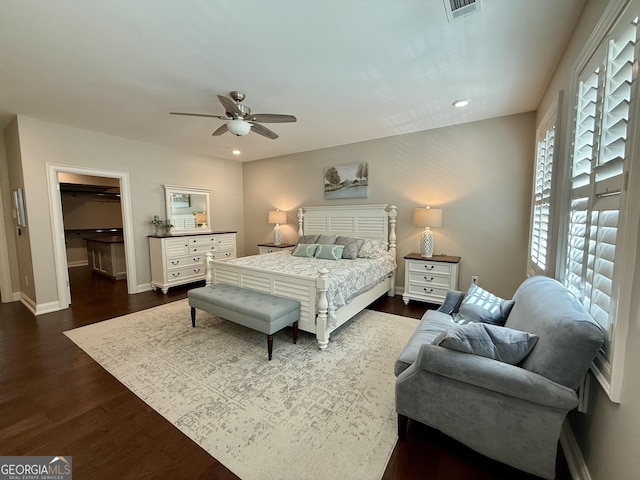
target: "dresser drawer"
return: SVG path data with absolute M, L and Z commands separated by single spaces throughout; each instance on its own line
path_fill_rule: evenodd
M 194 236 L 189 238 L 189 246 L 201 246 L 218 244 L 218 240 L 216 235 L 200 235 L 198 236 Z
M 167 259 L 166 264 L 166 268 L 169 270 L 178 269 L 189 266 L 198 265 L 204 266 L 205 257 L 203 253 L 199 255 L 193 255 L 173 258 Z
M 214 253 L 213 252 L 212 259 L 215 260 L 219 260 L 235 258 L 235 251 L 218 251 Z
M 214 252 L 218 250 L 218 245 L 216 244 L 203 244 L 201 245 L 189 245 L 188 250 L 189 254 L 195 254 L 207 252 L 207 251 Z
M 185 279 L 191 279 L 195 280 L 200 278 L 204 278 L 205 272 L 204 265 L 200 266 L 195 266 L 183 267 L 178 269 L 172 270 L 167 272 L 167 279 L 168 283 L 175 283 L 184 282 Z

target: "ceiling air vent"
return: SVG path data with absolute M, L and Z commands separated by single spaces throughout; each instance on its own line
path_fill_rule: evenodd
M 450 22 L 476 12 L 480 11 L 480 0 L 443 0 L 448 20 Z

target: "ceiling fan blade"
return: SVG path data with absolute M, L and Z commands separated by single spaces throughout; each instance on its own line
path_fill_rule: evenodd
M 263 123 L 283 123 L 296 122 L 297 118 L 293 115 L 277 114 L 254 114 L 250 116 L 250 120 L 251 120 Z
M 172 115 L 192 116 L 201 117 L 218 118 L 225 119 L 229 119 L 227 118 L 229 117 L 210 114 L 191 113 L 177 112 L 168 112 Z
M 276 139 L 279 137 L 276 133 L 265 127 L 257 123 L 255 123 L 249 122 L 253 124 L 252 125 L 251 131 L 252 131 L 266 137 L 270 139 Z
M 226 112 L 237 115 L 243 115 L 243 112 L 239 109 L 237 105 L 234 101 L 227 97 L 219 95 L 216 96 L 225 109 Z
M 212 133 L 212 136 L 218 136 L 228 131 L 226 123 L 225 123 L 217 129 Z

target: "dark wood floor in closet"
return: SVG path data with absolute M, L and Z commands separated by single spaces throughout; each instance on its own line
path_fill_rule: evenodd
M 70 268 L 73 301 L 71 309 L 35 317 L 19 302 L 0 304 L 0 455 L 72 455 L 74 479 L 151 478 L 174 479 L 237 479 L 231 472 L 138 398 L 62 334 L 66 330 L 185 298 L 187 288 L 172 289 L 165 296 L 160 291 L 126 295 L 126 281 L 114 281 L 94 274 L 86 267 Z M 440 479 L 528 479 L 532 477 L 481 456 L 434 430 L 411 421 L 407 440 L 397 444 L 386 470 L 383 480 Z M 428 306 L 415 303 L 405 306 L 400 296 L 392 298 L 383 297 L 369 308 L 419 319 Z M 570 476 L 564 462 L 559 459 L 557 480 L 568 480 Z M 317 480 L 322 480 L 322 472 L 317 472 Z

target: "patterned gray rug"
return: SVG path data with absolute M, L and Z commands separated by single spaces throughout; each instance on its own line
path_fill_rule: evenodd
M 417 324 L 414 319 L 366 310 L 332 334 L 328 350 L 319 352 L 313 335 L 301 331 L 297 345 L 292 344 L 290 328 L 274 335 L 273 361 L 267 361 L 266 336 L 200 311 L 196 327 L 192 329 L 187 300 L 169 304 L 65 332 L 68 337 L 139 397 L 242 479 L 324 479 L 380 479 L 397 439 L 394 403 L 393 363 Z

